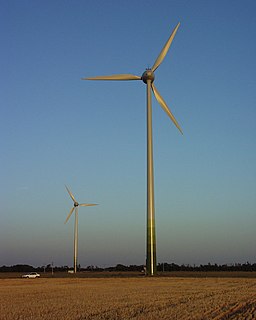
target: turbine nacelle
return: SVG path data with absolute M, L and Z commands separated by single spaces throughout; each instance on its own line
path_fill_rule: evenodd
M 155 77 L 154 72 L 149 68 L 147 69 L 145 69 L 147 70 L 143 73 L 141 78 L 146 85 L 148 80 L 150 80 L 152 82 L 154 81 Z

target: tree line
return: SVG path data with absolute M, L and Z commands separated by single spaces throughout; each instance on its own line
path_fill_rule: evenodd
M 227 264 L 218 265 L 217 263 L 213 264 L 209 263 L 205 265 L 200 264 L 199 266 L 194 265 L 192 266 L 188 264 L 189 265 L 183 265 L 185 264 L 180 265 L 173 263 L 170 264 L 166 263 L 162 263 L 158 264 L 157 269 L 159 271 L 165 271 L 169 272 L 174 271 L 201 271 L 199 272 L 208 271 L 256 271 L 256 263 L 250 264 L 252 263 L 247 262 L 242 264 L 241 263 Z
M 157 268 L 158 272 L 187 271 L 198 271 L 202 272 L 213 271 L 244 271 L 249 272 L 256 271 L 256 263 L 252 264 L 248 262 L 241 264 L 242 263 L 226 264 L 218 265 L 209 263 L 205 265 L 194 265 L 184 264 L 180 265 L 173 263 L 168 263 L 158 263 Z M 0 272 L 66 272 L 72 269 L 68 266 L 60 266 L 60 267 L 49 264 L 45 266 L 38 267 L 34 267 L 30 265 L 24 264 L 19 264 L 11 266 L 6 266 L 4 265 L 0 267 Z M 78 271 L 97 272 L 105 271 L 112 272 L 132 272 L 136 271 L 139 272 L 144 271 L 145 267 L 144 265 L 131 265 L 127 266 L 122 264 L 117 264 L 116 266 L 103 268 L 96 266 L 90 266 L 84 267 L 78 266 Z

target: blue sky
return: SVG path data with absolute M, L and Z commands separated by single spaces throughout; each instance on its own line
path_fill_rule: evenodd
M 157 261 L 194 264 L 211 263 L 255 262 L 256 222 L 256 150 L 255 146 L 256 128 L 256 21 L 254 0 L 214 1 L 143 1 L 2 1 L 0 13 L 1 47 L 0 143 L 1 147 L 0 188 L 0 265 L 23 263 L 42 265 L 53 262 L 57 265 L 73 265 L 73 216 L 65 226 L 64 221 L 73 204 L 64 187 L 66 183 L 80 202 L 99 203 L 97 207 L 81 208 L 79 212 L 79 261 L 82 266 L 90 265 L 141 264 L 145 263 L 146 194 L 146 88 L 143 82 L 105 82 L 81 81 L 81 77 L 122 73 L 142 74 L 147 67 L 151 67 L 176 24 L 180 21 L 181 25 L 165 59 L 156 72 L 155 84 L 184 131 L 183 137 L 153 98 L 153 117 L 156 225 L 157 229 Z

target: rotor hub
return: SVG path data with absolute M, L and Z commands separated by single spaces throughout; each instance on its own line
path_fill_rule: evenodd
M 74 207 L 78 207 L 80 205 L 76 202 L 74 202 Z
M 152 83 L 153 82 L 155 78 L 154 73 L 151 69 L 145 69 L 147 70 L 143 73 L 141 78 L 146 85 L 147 83 L 147 82 L 149 79 Z

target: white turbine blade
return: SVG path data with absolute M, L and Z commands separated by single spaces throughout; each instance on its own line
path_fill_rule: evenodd
M 83 207 L 90 206 L 95 206 L 99 204 L 88 204 L 82 203 L 84 204 L 79 204 L 79 206 L 85 206 Z
M 99 76 L 86 78 L 82 78 L 82 80 L 141 80 L 141 77 L 135 75 L 129 74 L 118 74 L 114 75 L 104 76 Z
M 71 192 L 68 188 L 69 187 L 65 186 L 70 196 L 73 201 L 73 202 L 77 202 L 75 198 Z
M 167 41 L 159 55 L 156 60 L 152 68 L 153 73 L 159 66 L 161 64 L 167 53 L 173 40 L 178 29 L 180 25 L 180 23 L 178 23 L 176 27 L 174 29 L 171 35 Z
M 66 224 L 73 212 L 75 208 L 76 207 L 73 207 L 70 212 L 65 221 L 65 225 Z
M 151 86 L 154 94 L 158 102 L 173 122 L 177 128 L 178 128 L 181 133 L 182 134 L 183 134 L 182 130 L 177 121 L 172 113 L 169 109 L 163 98 L 162 98 L 160 94 L 153 83 L 152 82 Z

